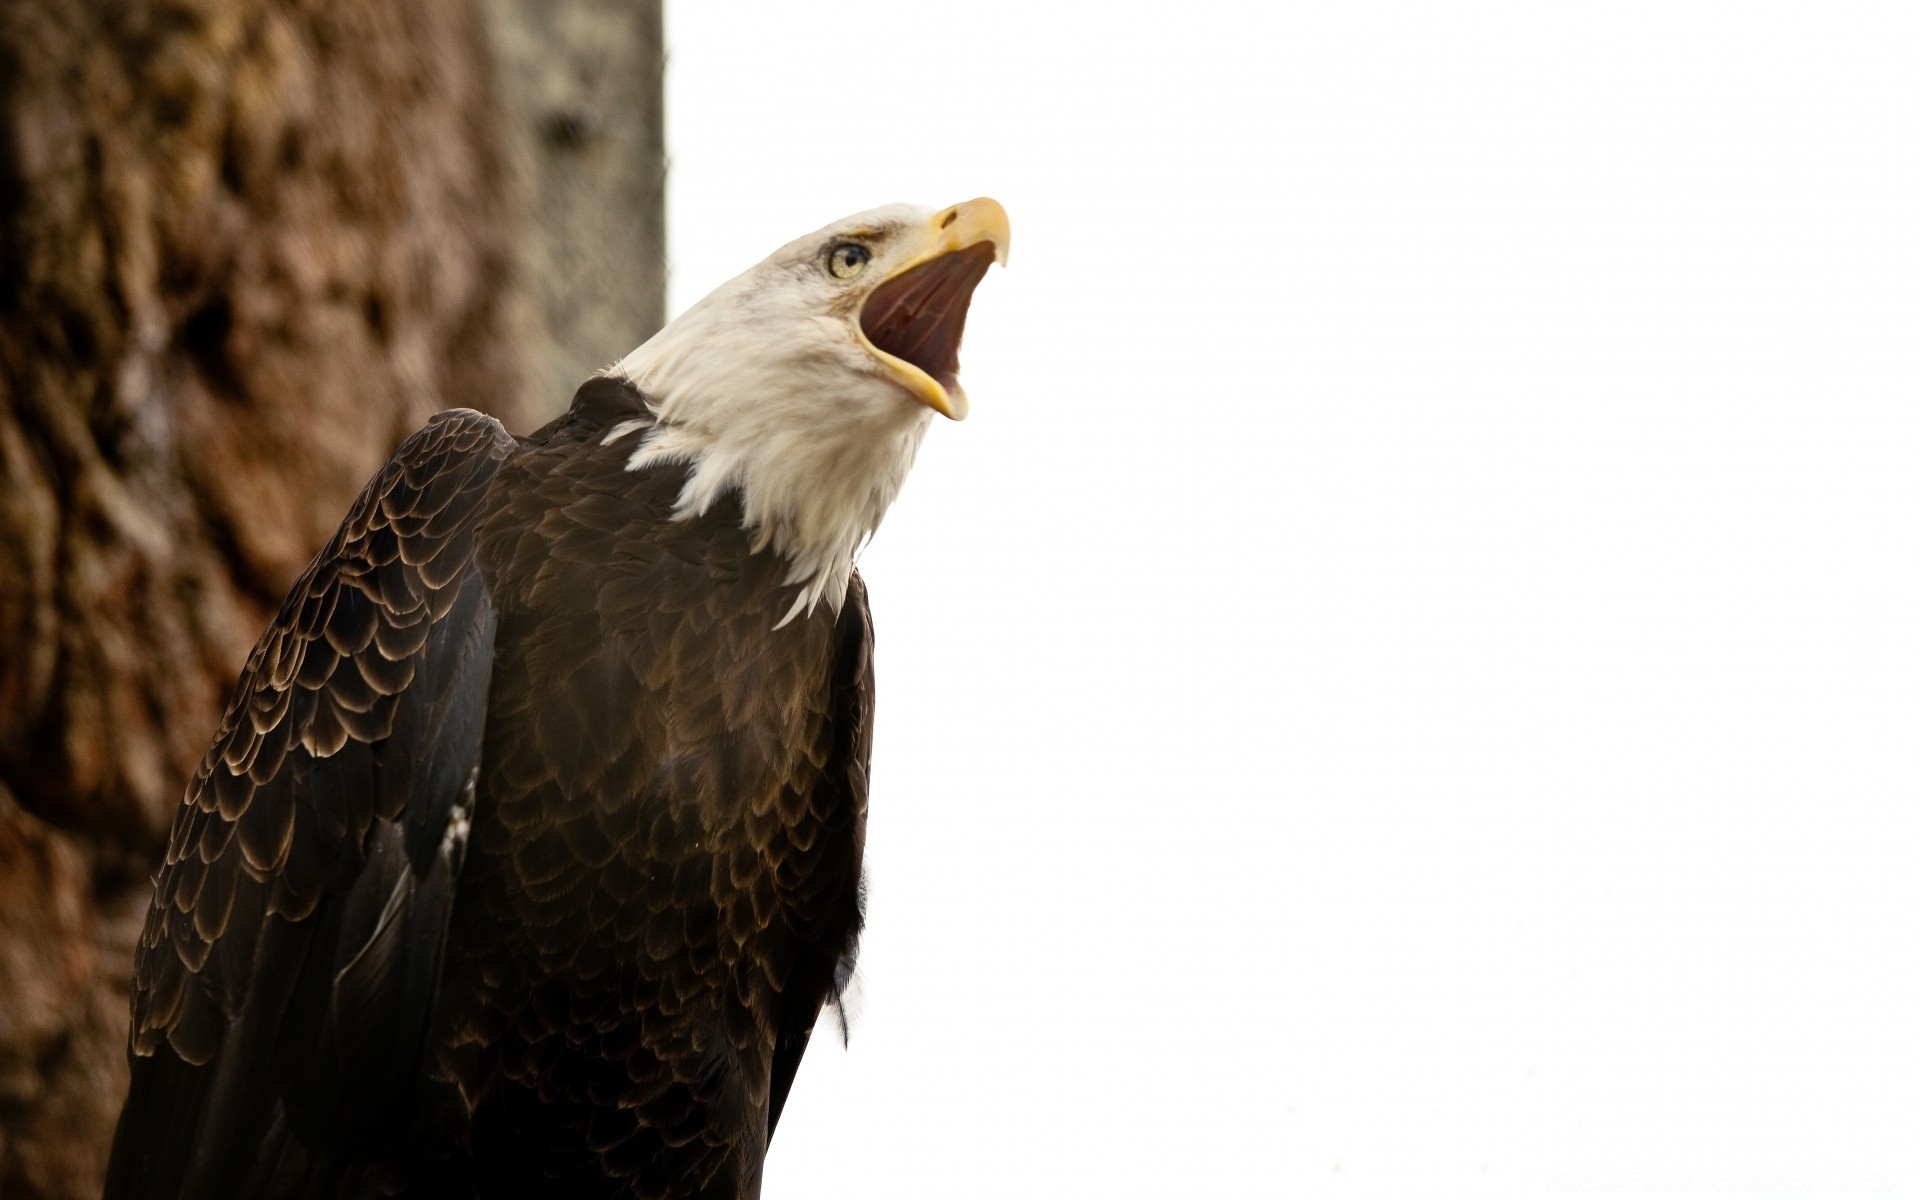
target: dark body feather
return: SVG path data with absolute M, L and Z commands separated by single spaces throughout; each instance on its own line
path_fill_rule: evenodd
M 775 629 L 794 599 L 784 559 L 753 548 L 732 498 L 700 517 L 672 518 L 685 469 L 624 470 L 638 433 L 600 445 L 611 425 L 648 416 L 631 387 L 596 379 L 561 420 L 519 443 L 477 413 L 445 413 L 407 443 L 374 482 L 263 637 L 179 818 L 135 968 L 132 1089 L 117 1136 L 107 1196 L 743 1197 L 757 1195 L 763 1155 L 817 1015 L 844 982 L 857 943 L 872 696 L 870 620 L 858 578 L 838 615 L 826 606 Z

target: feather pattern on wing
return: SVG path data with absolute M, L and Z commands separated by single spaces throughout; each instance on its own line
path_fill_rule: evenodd
M 354 1139 L 377 1158 L 381 1118 L 403 1102 L 436 1000 L 442 948 L 471 814 L 496 622 L 473 558 L 475 518 L 492 478 L 516 443 L 495 420 L 463 409 L 436 416 L 373 478 L 334 537 L 298 582 L 248 660 L 221 727 L 180 808 L 136 957 L 130 1040 L 134 1077 L 110 1164 L 108 1197 L 318 1195 L 353 1186 L 357 1166 L 320 1151 Z
M 870 629 L 858 577 L 840 614 L 823 608 L 783 626 L 797 590 L 780 555 L 754 545 L 735 496 L 702 514 L 676 515 L 684 466 L 627 472 L 625 448 L 603 440 L 619 421 L 647 421 L 642 397 L 625 383 L 601 379 L 582 388 L 571 418 L 538 436 L 503 469 L 477 554 L 500 611 L 497 662 L 472 848 L 450 937 L 437 1077 L 471 1102 L 471 1134 L 451 1138 L 486 1197 L 534 1194 L 735 1198 L 755 1195 L 769 1136 L 820 1007 L 831 998 L 857 941 L 871 706 Z
M 742 1200 L 757 1195 L 765 1154 L 820 1011 L 847 985 L 862 920 L 861 879 L 873 702 L 872 633 L 863 583 L 853 574 L 845 603 L 787 620 L 797 589 L 781 556 L 753 542 L 736 495 L 697 515 L 677 511 L 685 465 L 631 471 L 608 429 L 650 423 L 645 397 L 621 380 L 585 384 L 568 414 L 520 443 L 475 414 L 439 417 L 377 476 L 260 643 L 180 816 L 136 962 L 133 1084 L 116 1145 L 108 1197 L 635 1196 Z

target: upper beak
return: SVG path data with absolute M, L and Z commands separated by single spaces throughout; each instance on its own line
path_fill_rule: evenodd
M 941 238 L 938 249 L 928 254 L 926 258 L 936 257 L 940 254 L 965 249 L 983 242 L 991 242 L 994 248 L 994 261 L 1003 266 L 1007 265 L 1010 242 L 1010 222 L 1004 207 L 992 198 L 980 197 L 946 209 L 931 220 Z
M 874 289 L 863 307 L 859 324 L 876 356 L 893 368 L 915 399 L 951 419 L 963 420 L 970 409 L 967 397 L 957 380 L 957 354 L 971 293 L 991 263 L 1006 264 L 1010 242 L 1010 224 L 1005 209 L 994 199 L 982 197 L 939 211 L 928 220 L 922 247 Z

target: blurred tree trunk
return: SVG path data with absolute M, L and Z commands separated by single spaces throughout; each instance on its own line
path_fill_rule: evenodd
M 0 1197 L 95 1197 L 125 1080 L 126 981 L 153 860 L 241 662 L 293 579 L 391 448 L 436 409 L 465 404 L 525 429 L 559 407 L 580 375 L 628 350 L 659 322 L 662 295 L 659 4 L 644 0 L 5 0 L 0 3 Z
M 532 221 L 517 245 L 531 309 L 523 343 L 529 384 L 543 404 L 564 404 L 584 378 L 622 356 L 664 324 L 665 262 L 661 7 L 657 0 L 484 0 L 502 97 L 514 135 L 508 141 L 516 182 Z

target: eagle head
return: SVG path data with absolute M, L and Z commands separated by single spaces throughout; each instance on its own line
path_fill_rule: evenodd
M 958 379 L 958 353 L 972 292 L 993 262 L 1005 263 L 1011 235 L 1007 215 L 995 200 L 980 198 L 937 211 L 903 203 L 860 213 L 789 243 L 746 272 L 717 288 L 606 372 L 630 382 L 646 396 L 655 420 L 614 427 L 607 440 L 642 431 L 628 470 L 681 461 L 691 467 L 676 510 L 683 517 L 703 513 L 722 495 L 737 489 L 755 544 L 786 556 L 800 593 L 788 620 L 825 599 L 836 609 L 843 598 L 856 553 L 898 493 L 933 413 L 963 420 L 970 406 Z

